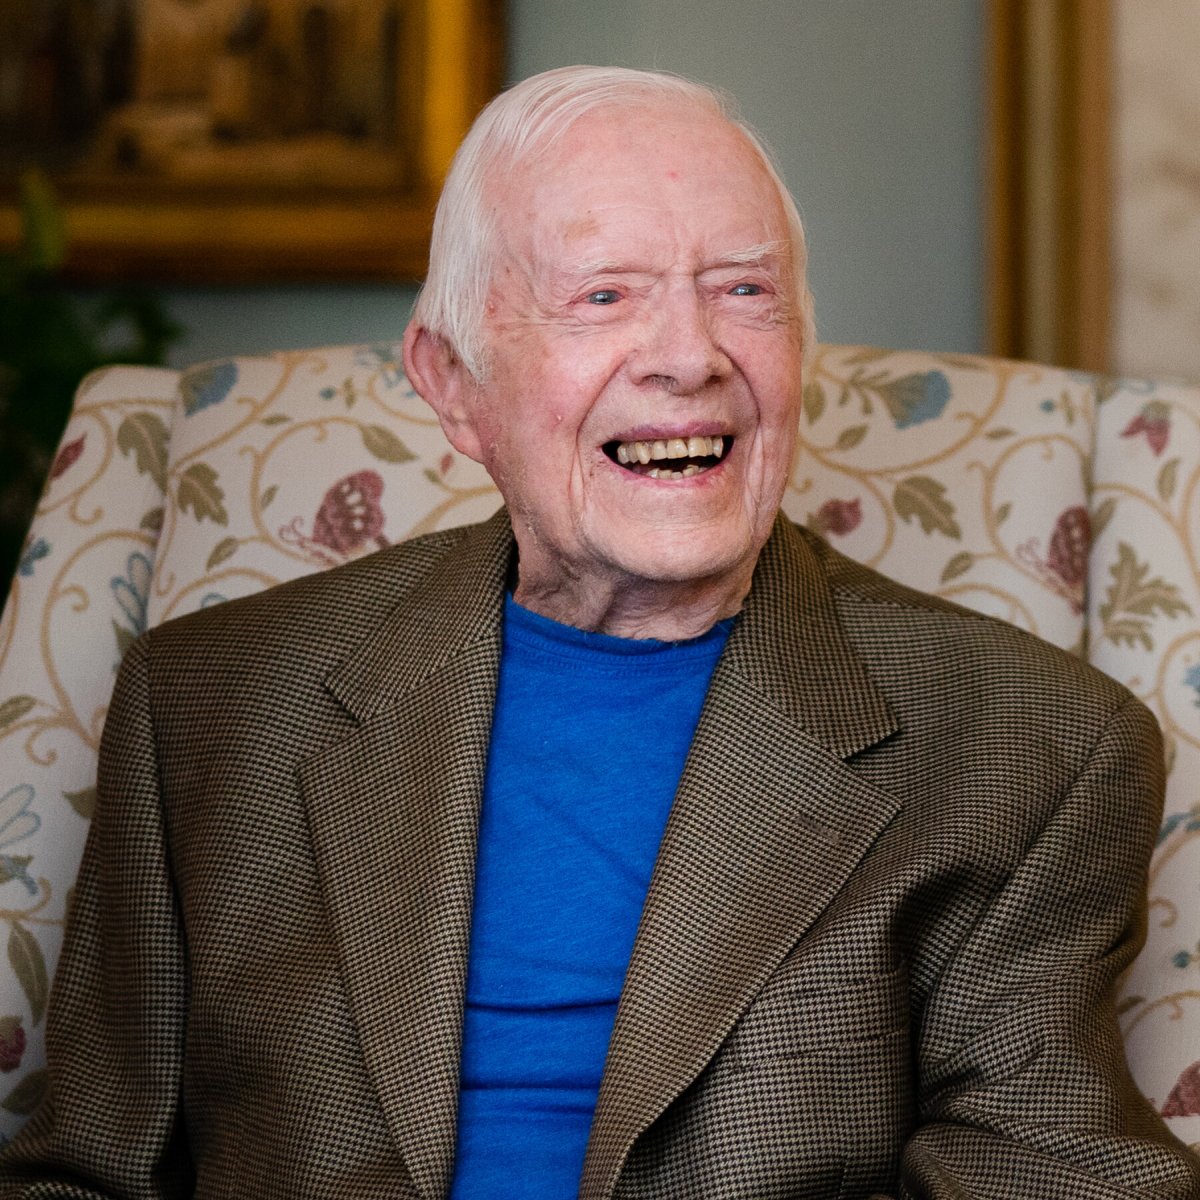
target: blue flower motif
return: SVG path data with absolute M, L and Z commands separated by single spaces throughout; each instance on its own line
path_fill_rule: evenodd
M 200 603 L 200 608 L 202 609 L 218 605 L 227 602 L 227 597 L 215 592 L 210 592 L 205 594 Z
M 32 895 L 37 893 L 37 886 L 28 874 L 27 867 L 28 859 L 12 858 L 4 851 L 37 832 L 41 824 L 40 817 L 29 809 L 35 798 L 34 788 L 29 784 L 21 784 L 12 788 L 0 798 L 0 874 L 4 875 L 3 883 L 18 879 Z
M 1200 708 L 1200 662 L 1188 668 L 1184 678 L 1185 685 L 1192 688 L 1196 693 L 1196 705 Z
M 355 361 L 359 365 L 379 371 L 386 387 L 390 389 L 407 382 L 402 365 L 402 351 L 400 343 L 378 343 L 363 348 L 356 356 Z
M 180 387 L 185 413 L 188 417 L 203 409 L 221 402 L 229 395 L 238 379 L 238 366 L 232 359 L 212 363 L 190 370 L 183 376 Z
M 879 390 L 891 414 L 897 429 L 904 429 L 940 417 L 949 400 L 951 391 L 949 379 L 943 372 L 936 370 L 902 377 L 880 385 Z
M 1054 412 L 1057 406 L 1055 400 L 1048 398 L 1040 403 L 1039 407 L 1042 412 L 1049 414 Z
M 43 538 L 38 538 L 27 547 L 21 556 L 18 567 L 18 575 L 25 577 L 29 577 L 33 575 L 36 562 L 49 554 L 51 550 L 50 544 Z
M 134 633 L 139 634 L 145 631 L 147 623 L 147 610 L 152 570 L 152 563 L 142 552 L 134 552 L 128 557 L 125 577 L 113 577 L 110 585 L 118 605 L 127 618 Z

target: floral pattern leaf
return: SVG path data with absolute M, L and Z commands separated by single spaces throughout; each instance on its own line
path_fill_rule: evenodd
M 278 485 L 272 484 L 265 489 L 259 500 L 259 508 L 260 512 L 265 510 L 271 503 L 277 494 L 278 489 Z
M 138 634 L 113 620 L 112 625 L 117 645 L 118 660 L 123 659 L 130 646 L 136 641 Z
M 400 464 L 415 460 L 415 456 L 396 435 L 381 425 L 368 425 L 360 427 L 364 446 L 375 458 L 391 463 Z
M 1005 502 L 996 509 L 995 516 L 995 522 L 998 527 L 1002 523 L 1010 516 L 1012 507 L 1010 502 Z
M 961 551 L 952 556 L 941 573 L 941 583 L 947 583 L 967 572 L 973 565 L 975 561 L 974 555 L 968 551 Z
M 838 450 L 845 451 L 851 450 L 862 442 L 868 431 L 868 426 L 863 424 L 846 428 L 839 434 L 836 444 Z
M 73 792 L 64 792 L 63 796 L 79 816 L 89 821 L 94 815 L 96 797 L 96 790 L 94 786 Z
M 927 476 L 912 476 L 898 483 L 893 494 L 893 507 L 898 516 L 908 523 L 916 518 L 925 534 L 939 532 L 953 540 L 961 539 L 961 530 L 954 516 L 955 508 L 946 497 L 946 486 Z
M 159 488 L 165 491 L 167 484 L 168 443 L 169 433 L 165 422 L 156 413 L 140 412 L 129 416 L 119 425 L 116 441 L 123 454 L 133 456 L 139 473 L 150 475 Z
M 164 508 L 160 506 L 149 510 L 142 517 L 138 527 L 143 530 L 154 533 L 161 533 L 164 517 Z
M 285 413 L 273 413 L 262 419 L 261 424 L 269 427 L 289 422 L 292 420 L 291 416 Z
M 1132 546 L 1126 542 L 1119 542 L 1117 561 L 1111 565 L 1110 571 L 1113 581 L 1108 590 L 1108 599 L 1100 606 L 1099 613 L 1103 621 L 1117 613 L 1127 613 L 1147 617 L 1160 613 L 1169 617 L 1191 614 L 1190 606 L 1180 597 L 1178 587 L 1160 577 L 1148 578 L 1150 568 L 1148 562 L 1139 562 Z
M 40 1024 L 44 1015 L 49 992 L 49 979 L 44 956 L 40 945 L 32 934 L 21 924 L 13 923 L 7 945 L 7 957 L 30 1005 L 34 1025 Z
M 237 550 L 239 543 L 238 538 L 227 536 L 219 541 L 209 555 L 206 564 L 206 570 L 210 571 L 225 561 Z
M 86 433 L 63 445 L 54 459 L 49 475 L 50 480 L 57 479 L 67 471 L 82 455 L 86 440 Z
M 1104 500 L 1091 512 L 1090 519 L 1091 539 L 1094 546 L 1110 522 L 1115 511 L 1116 505 L 1115 498 L 1109 497 Z
M 1156 484 L 1158 492 L 1164 502 L 1169 502 L 1175 492 L 1180 461 L 1179 457 L 1175 457 L 1166 462 L 1158 473 Z
M 997 427 L 988 430 L 984 436 L 990 440 L 999 440 L 1011 437 L 1015 435 L 1015 431 L 1007 427 Z
M 1155 644 L 1149 632 L 1150 619 L 1159 614 L 1170 617 L 1191 613 L 1190 606 L 1180 597 L 1178 587 L 1159 577 L 1149 578 L 1149 562 L 1139 562 L 1131 544 L 1121 541 L 1118 545 L 1118 558 L 1110 567 L 1112 582 L 1108 588 L 1106 600 L 1099 606 L 1098 613 L 1102 623 L 1102 636 L 1116 645 L 1141 646 L 1149 652 Z
M 28 880 L 27 869 L 32 860 L 32 856 L 27 855 L 19 856 L 0 855 L 0 885 L 16 880 L 20 880 L 28 885 L 33 882 Z M 36 894 L 36 885 L 32 885 L 31 891 Z
M 15 695 L 0 703 L 0 731 L 14 723 L 33 709 L 37 700 L 32 696 L 23 694 Z
M 49 1081 L 47 1069 L 43 1068 L 31 1072 L 24 1077 L 0 1104 L 3 1109 L 16 1115 L 25 1116 L 31 1114 L 40 1104 L 47 1090 Z
M 236 362 L 228 359 L 207 364 L 186 372 L 180 381 L 180 390 L 185 414 L 189 417 L 202 410 L 225 400 L 237 382 L 238 370 Z
M 228 515 L 223 503 L 224 493 L 219 485 L 217 472 L 206 463 L 198 462 L 188 467 L 179 478 L 177 497 L 180 508 L 185 511 L 190 510 L 198 521 L 209 519 L 221 526 L 228 526 Z
M 824 413 L 826 404 L 824 390 L 817 381 L 811 381 L 803 387 L 803 410 L 809 425 L 815 424 Z

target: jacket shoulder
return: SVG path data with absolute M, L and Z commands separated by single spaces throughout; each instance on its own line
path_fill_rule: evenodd
M 308 659 L 329 661 L 337 657 L 340 650 L 377 625 L 454 552 L 476 527 L 465 526 L 418 537 L 341 565 L 294 579 L 248 596 L 234 599 L 165 622 L 142 635 L 145 653 L 157 660 L 179 661 L 194 658 L 211 666 L 226 656 L 245 663 L 294 655 L 302 646 Z

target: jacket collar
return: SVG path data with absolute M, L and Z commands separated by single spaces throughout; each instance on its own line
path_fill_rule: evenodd
M 822 563 L 806 536 L 781 517 L 757 565 L 753 587 L 718 665 L 664 836 L 620 1002 L 586 1159 L 581 1196 L 608 1197 L 635 1140 L 701 1071 L 766 978 L 823 910 L 898 807 L 848 768 L 844 759 L 895 731 L 895 720 L 843 631 Z M 318 865 L 365 1058 L 401 1154 L 422 1196 L 445 1196 L 453 1173 L 461 1042 L 478 818 L 499 665 L 503 595 L 515 548 L 504 512 L 471 530 L 326 684 L 360 724 L 347 739 L 303 764 L 300 773 Z

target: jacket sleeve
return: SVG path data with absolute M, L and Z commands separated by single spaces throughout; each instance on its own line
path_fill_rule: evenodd
M 148 639 L 144 637 L 129 649 L 120 672 L 101 744 L 97 806 L 73 899 L 64 947 L 55 982 L 46 1033 L 50 1087 L 46 1100 L 0 1159 L 0 1198 L 95 1200 L 115 1196 L 154 1200 L 191 1195 L 194 1183 L 179 1109 L 188 982 L 179 909 L 167 859 L 157 774 L 148 667 Z
M 1161 816 L 1163 784 L 1161 739 L 1152 714 L 1132 698 L 1115 712 L 1065 796 L 945 970 L 926 1007 L 918 1048 L 920 1122 L 903 1155 L 900 1196 L 905 1200 L 1129 1200 L 1197 1200 L 1200 1196 L 1200 1163 L 1167 1129 L 1129 1078 L 1114 1008 L 1114 984 L 1144 942 L 1147 868 Z

